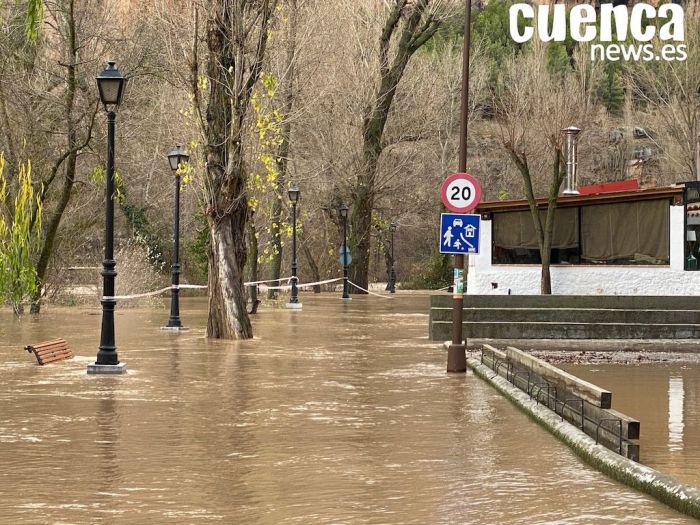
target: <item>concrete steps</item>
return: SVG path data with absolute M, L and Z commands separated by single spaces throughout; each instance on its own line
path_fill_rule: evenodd
M 610 323 L 633 324 L 700 324 L 700 311 L 682 310 L 644 310 L 636 309 L 566 308 L 463 308 L 463 320 L 471 322 L 503 322 L 540 323 L 555 320 L 562 322 L 583 323 L 597 323 L 603 321 Z M 433 321 L 452 321 L 452 308 L 432 308 L 432 317 Z
M 513 339 L 700 339 L 700 297 L 634 296 L 465 296 L 463 315 L 463 333 L 465 338 Z M 452 298 L 444 295 L 431 297 L 430 336 L 435 341 L 451 340 Z
M 700 338 L 700 324 L 656 324 L 610 323 L 542 322 L 538 323 L 522 322 L 463 322 L 463 338 L 511 339 L 693 339 Z M 452 321 L 439 321 L 432 324 L 432 338 L 439 341 L 450 340 L 452 332 Z

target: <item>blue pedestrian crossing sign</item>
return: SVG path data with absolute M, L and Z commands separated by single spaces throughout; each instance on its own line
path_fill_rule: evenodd
M 479 254 L 480 219 L 480 215 L 476 214 L 454 214 L 442 213 L 441 218 L 440 241 L 440 253 L 447 254 Z

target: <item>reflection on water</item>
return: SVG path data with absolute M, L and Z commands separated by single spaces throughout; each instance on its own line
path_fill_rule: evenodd
M 566 448 L 473 375 L 446 376 L 444 351 L 427 340 L 428 296 L 400 296 L 392 301 L 360 297 L 345 305 L 337 297 L 304 295 L 304 311 L 264 308 L 254 320 L 256 340 L 239 342 L 208 341 L 203 337 L 205 301 L 185 298 L 182 317 L 193 330 L 179 335 L 160 331 L 168 310 L 117 310 L 117 341 L 120 358 L 128 364 L 129 374 L 119 377 L 86 376 L 86 364 L 95 358 L 99 336 L 100 311 L 49 310 L 38 319 L 14 320 L 9 312 L 0 312 L 0 524 L 89 523 L 243 523 L 417 523 L 523 524 L 694 523 L 668 508 L 587 468 Z M 39 368 L 21 345 L 64 335 L 78 357 L 71 361 Z M 693 429 L 686 413 L 687 430 Z
M 612 392 L 612 407 L 639 420 L 641 425 L 640 438 L 640 448 L 641 462 L 661 471 L 672 475 L 685 482 L 700 486 L 700 442 L 697 438 L 700 433 L 700 364 L 668 364 L 616 365 L 568 365 L 563 368 Z
M 669 401 L 668 414 L 668 446 L 670 451 L 675 452 L 683 450 L 684 412 L 684 383 L 682 377 L 670 377 L 669 382 L 668 397 Z

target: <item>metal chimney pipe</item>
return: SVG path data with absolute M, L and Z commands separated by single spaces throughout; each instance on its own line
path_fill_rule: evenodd
M 580 129 L 573 126 L 568 127 L 561 131 L 566 135 L 566 149 L 565 153 L 566 157 L 566 187 L 563 192 L 563 195 L 579 195 L 577 177 L 577 142 L 578 136 L 581 131 Z
M 700 182 L 700 133 L 699 133 L 696 140 L 696 180 Z

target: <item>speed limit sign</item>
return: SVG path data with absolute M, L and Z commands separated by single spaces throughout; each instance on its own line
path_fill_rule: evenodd
M 443 183 L 441 187 L 441 195 L 442 201 L 446 208 L 451 211 L 457 213 L 466 213 L 477 207 L 481 199 L 481 188 L 475 177 L 465 173 L 456 173 L 449 176 Z

